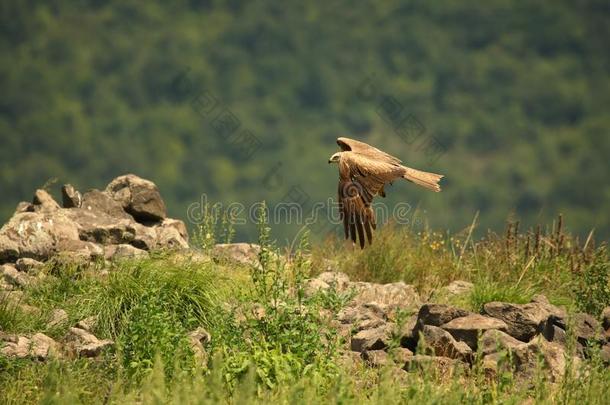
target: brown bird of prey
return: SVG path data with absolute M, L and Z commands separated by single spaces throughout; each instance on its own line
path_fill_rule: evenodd
M 375 217 L 371 205 L 373 198 L 378 195 L 385 197 L 384 187 L 387 182 L 391 184 L 394 180 L 402 178 L 436 192 L 440 191 L 439 182 L 443 175 L 426 172 L 407 167 L 401 164 L 401 160 L 365 143 L 341 136 L 336 140 L 342 151 L 334 154 L 329 158 L 329 163 L 337 163 L 339 168 L 339 182 L 338 187 L 340 215 L 343 221 L 346 240 L 350 238 L 355 243 L 359 240 L 360 247 L 365 248 L 365 233 L 370 245 L 372 241 L 372 230 L 376 229 Z

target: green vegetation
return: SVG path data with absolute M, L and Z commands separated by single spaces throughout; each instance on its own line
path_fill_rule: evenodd
M 591 227 L 604 239 L 610 234 L 609 136 L 610 75 L 608 46 L 610 10 L 604 0 L 527 2 L 494 0 L 485 2 L 465 1 L 304 1 L 287 3 L 232 1 L 77 1 L 3 0 L 0 16 L 0 184 L 0 223 L 8 218 L 19 200 L 30 200 L 33 189 L 53 178 L 82 188 L 102 187 L 115 176 L 129 171 L 157 182 L 173 217 L 186 218 L 186 207 L 205 193 L 210 201 L 250 203 L 264 199 L 272 205 L 285 200 L 294 185 L 310 195 L 310 203 L 336 195 L 336 172 L 324 162 L 335 149 L 334 139 L 342 134 L 362 139 L 400 156 L 411 165 L 447 175 L 443 193 L 438 195 L 397 183 L 387 195 L 390 206 L 401 200 L 425 211 L 432 228 L 458 231 L 468 226 L 474 212 L 480 211 L 481 230 L 498 229 L 512 210 L 527 224 L 548 221 L 559 212 L 566 214 L 572 230 L 584 237 Z M 423 126 L 422 140 L 438 139 L 447 150 L 434 162 L 420 148 L 420 142 L 406 142 L 378 112 L 383 95 L 401 102 L 404 116 L 413 115 Z M 213 119 L 225 106 L 241 121 L 239 130 L 251 130 L 262 144 L 250 157 L 243 154 L 241 138 L 214 129 Z M 210 115 L 200 114 L 190 101 L 201 90 L 218 101 L 218 108 Z M 252 224 L 237 227 L 238 239 L 254 240 L 257 228 Z M 296 228 L 276 229 L 281 241 L 293 238 Z M 361 93 L 369 78 L 378 91 Z M 182 72 L 187 78 L 175 85 Z
M 25 289 L 22 303 L 39 307 L 45 314 L 35 316 L 9 309 L 13 308 L 0 300 L 0 329 L 6 332 L 43 331 L 59 339 L 68 328 L 45 330 L 45 318 L 51 308 L 66 309 L 71 323 L 97 313 L 99 320 L 94 331 L 98 337 L 113 339 L 117 344 L 96 360 L 66 358 L 44 362 L 0 358 L 0 402 L 5 403 L 288 403 L 496 403 L 517 404 L 531 397 L 537 403 L 603 403 L 610 379 L 610 369 L 603 366 L 597 353 L 578 367 L 570 362 L 561 384 L 552 384 L 542 368 L 528 385 L 521 383 L 508 371 L 491 380 L 485 376 L 478 357 L 473 368 L 447 377 L 430 369 L 398 374 L 390 368 L 372 369 L 350 362 L 342 348 L 344 343 L 326 313 L 337 313 L 349 298 L 332 290 L 306 297 L 304 279 L 323 269 L 322 261 L 332 257 L 352 279 L 408 282 L 415 284 L 422 295 L 431 294 L 436 302 L 446 301 L 476 310 L 485 302 L 496 298 L 525 303 L 533 294 L 544 293 L 556 304 L 565 304 L 571 312 L 582 308 L 595 309 L 610 305 L 608 294 L 590 294 L 582 287 L 595 278 L 595 291 L 602 291 L 602 280 L 608 285 L 610 266 L 604 247 L 580 244 L 558 224 L 548 232 L 519 232 L 516 224 L 510 224 L 504 236 L 492 235 L 474 242 L 471 230 L 464 235 L 444 235 L 429 231 L 418 234 L 388 227 L 381 232 L 373 248 L 362 251 L 346 247 L 339 239 L 310 248 L 306 233 L 299 246 L 287 257 L 279 255 L 262 214 L 259 232 L 261 266 L 249 267 L 174 254 L 158 254 L 148 260 L 120 262 L 105 270 L 95 263 L 87 267 L 56 263 L 48 265 L 46 282 Z M 441 295 L 439 288 L 458 278 L 474 282 L 476 288 L 457 303 Z M 188 332 L 202 326 L 211 333 L 204 360 L 196 357 L 186 338 Z M 377 249 L 385 249 L 391 259 L 384 258 Z

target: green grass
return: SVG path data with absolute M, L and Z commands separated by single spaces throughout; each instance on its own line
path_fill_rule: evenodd
M 147 260 L 118 262 L 107 269 L 96 263 L 86 267 L 55 262 L 47 266 L 45 281 L 24 289 L 21 302 L 41 309 L 35 314 L 22 311 L 0 298 L 0 330 L 7 333 L 28 333 L 40 331 L 60 340 L 74 322 L 96 314 L 99 320 L 93 332 L 99 337 L 115 340 L 115 346 L 94 360 L 66 358 L 43 362 L 0 358 L 0 403 L 14 404 L 41 403 L 173 403 L 177 404 L 234 403 L 339 403 L 343 404 L 444 403 L 488 403 L 519 404 L 530 398 L 538 403 L 603 403 L 610 380 L 610 371 L 595 357 L 586 361 L 578 373 L 571 367 L 560 384 L 551 384 L 542 369 L 533 380 L 523 384 L 507 372 L 492 380 L 485 377 L 477 362 L 472 369 L 450 377 L 438 375 L 431 370 L 399 374 L 393 369 L 372 369 L 345 361 L 343 341 L 324 312 L 337 313 L 350 297 L 332 290 L 307 298 L 303 293 L 305 278 L 324 270 L 321 259 L 336 258 L 338 266 L 356 280 L 387 282 L 402 280 L 415 285 L 424 297 L 455 279 L 472 281 L 474 290 L 461 296 L 438 298 L 477 311 L 488 301 L 528 302 L 534 294 L 544 293 L 555 303 L 567 305 L 570 310 L 597 309 L 610 304 L 608 293 L 608 259 L 604 249 L 578 245 L 567 234 L 544 236 L 553 247 L 533 249 L 532 237 L 515 233 L 472 241 L 467 234 L 450 235 L 427 232 L 416 234 L 407 229 L 387 227 L 379 231 L 374 245 L 364 251 L 348 248 L 339 239 L 309 248 L 306 238 L 289 261 L 276 259 L 267 226 L 260 227 L 263 266 L 257 269 L 206 260 L 195 260 L 176 254 L 157 253 Z M 198 364 L 185 335 L 197 327 L 204 327 L 213 337 L 206 347 L 208 362 Z M 63 308 L 69 315 L 68 323 L 50 328 L 46 325 L 52 309 Z M 561 240 L 564 245 L 560 250 L 551 242 Z

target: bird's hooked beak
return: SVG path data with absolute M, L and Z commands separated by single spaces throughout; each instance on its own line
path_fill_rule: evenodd
M 338 154 L 334 154 L 329 158 L 328 162 L 329 164 L 334 163 L 339 161 L 339 156 Z

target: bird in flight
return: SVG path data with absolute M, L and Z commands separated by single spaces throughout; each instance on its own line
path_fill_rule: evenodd
M 402 165 L 401 160 L 363 142 L 344 137 L 339 137 L 336 142 L 342 150 L 334 154 L 329 158 L 329 163 L 337 163 L 339 170 L 339 180 L 338 187 L 340 215 L 343 221 L 346 240 L 350 237 L 354 244 L 359 242 L 361 248 L 365 247 L 365 233 L 370 245 L 372 242 L 372 230 L 376 229 L 375 217 L 371 205 L 373 198 L 378 195 L 385 197 L 384 185 L 401 178 L 436 192 L 441 191 L 439 182 L 443 175 L 421 171 Z

